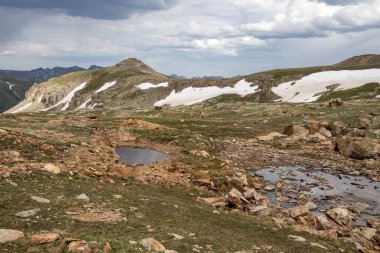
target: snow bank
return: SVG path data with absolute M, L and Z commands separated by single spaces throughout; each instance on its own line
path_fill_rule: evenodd
M 10 113 L 17 113 L 22 111 L 26 109 L 32 105 L 34 103 L 29 103 L 20 108 Z
M 50 107 L 46 108 L 40 111 L 46 111 L 53 108 L 58 106 L 64 104 L 64 105 L 61 110 L 61 111 L 65 111 L 69 106 L 73 97 L 74 97 L 76 92 L 83 89 L 86 86 L 87 82 L 83 83 L 78 86 L 64 97 L 63 99 L 54 105 Z
M 104 91 L 108 89 L 116 84 L 116 81 L 111 81 L 113 82 L 108 82 L 104 84 L 103 85 L 103 86 L 99 88 L 99 89 L 95 91 L 95 93 L 99 93 Z
M 170 86 L 169 85 L 168 81 L 163 83 L 156 84 L 148 83 L 140 83 L 142 84 L 135 86 L 141 90 L 145 90 L 153 88 L 166 87 Z
M 380 69 L 369 69 L 365 70 L 353 70 L 331 71 L 319 72 L 306 76 L 299 80 L 283 83 L 276 87 L 272 88 L 272 91 L 282 98 L 278 101 L 297 103 L 304 102 L 312 102 L 317 100 L 323 92 L 330 91 L 327 87 L 335 84 L 339 84 L 335 91 L 345 90 L 355 88 L 371 82 L 380 82 Z
M 88 108 L 92 110 L 92 108 L 93 110 L 96 106 L 101 105 L 101 103 L 97 104 L 99 103 L 94 103 L 94 104 L 88 107 Z
M 77 108 L 74 110 L 85 109 L 87 105 L 92 99 L 91 98 L 89 99 L 83 103 Z
M 157 106 L 168 105 L 173 106 L 186 105 L 190 105 L 204 101 L 211 98 L 226 94 L 237 94 L 243 97 L 244 96 L 258 92 L 258 86 L 249 86 L 253 83 L 246 82 L 244 78 L 232 87 L 225 87 L 221 88 L 216 86 L 197 88 L 189 87 L 177 93 L 174 89 L 165 99 L 158 101 L 153 105 Z

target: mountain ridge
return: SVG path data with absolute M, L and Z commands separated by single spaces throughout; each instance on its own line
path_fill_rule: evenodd
M 33 85 L 37 83 L 43 82 L 51 78 L 63 75 L 70 73 L 80 71 L 101 69 L 101 66 L 92 65 L 87 69 L 76 66 L 68 67 L 40 68 L 29 70 L 0 70 L 0 112 L 6 111 L 17 104 L 24 99 L 26 91 Z M 12 86 L 13 90 L 9 89 L 9 82 Z
M 229 78 L 172 78 L 158 72 L 136 58 L 130 58 L 112 66 L 99 69 L 76 72 L 51 79 L 43 83 L 33 86 L 27 93 L 27 100 L 9 111 L 10 112 L 28 111 L 36 111 L 50 109 L 60 111 L 69 110 L 102 108 L 107 109 L 116 109 L 152 106 L 170 96 L 178 101 L 177 97 L 186 96 L 181 99 L 188 99 L 193 96 L 192 100 L 200 102 L 217 98 L 203 94 L 206 92 L 210 92 L 227 100 L 232 98 L 238 101 L 259 102 L 272 102 L 282 98 L 272 90 L 279 85 L 290 81 L 295 82 L 306 76 L 327 71 L 366 69 L 376 68 L 380 58 L 375 55 L 365 55 L 354 57 L 333 65 L 302 68 L 279 69 L 261 72 L 249 75 Z M 376 97 L 379 90 L 376 85 L 370 92 L 371 97 Z M 368 81 L 380 82 L 377 75 Z M 314 97 L 309 101 L 316 101 L 320 96 L 316 93 Z M 256 87 L 252 93 L 245 93 L 251 87 Z M 196 100 L 194 96 L 200 96 L 205 99 Z M 237 91 L 244 86 L 245 92 Z M 66 101 L 68 95 L 72 96 L 69 102 Z M 71 94 L 80 85 L 84 86 Z M 148 88 L 138 88 L 142 84 Z M 245 94 L 239 98 L 238 94 Z M 352 87 L 348 85 L 343 87 Z

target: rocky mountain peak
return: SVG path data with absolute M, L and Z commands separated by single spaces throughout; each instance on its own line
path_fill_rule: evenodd
M 136 58 L 129 58 L 111 67 L 111 71 L 115 72 L 120 71 L 125 71 L 140 72 L 150 74 L 160 74 L 154 70 L 150 67 L 140 60 Z

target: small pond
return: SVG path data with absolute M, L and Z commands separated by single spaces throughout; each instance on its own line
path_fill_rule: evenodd
M 154 150 L 138 148 L 124 147 L 118 147 L 115 152 L 119 155 L 122 162 L 127 165 L 146 164 L 150 164 L 154 163 L 158 161 L 165 160 L 167 157 L 167 155 L 163 153 L 158 152 Z

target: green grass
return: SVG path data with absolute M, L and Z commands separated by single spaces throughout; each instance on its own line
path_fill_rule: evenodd
M 297 68 L 281 69 L 277 69 L 263 72 L 257 73 L 260 74 L 269 74 L 274 76 L 274 78 L 280 78 L 285 76 L 304 75 L 308 75 L 313 73 L 322 71 L 325 67 L 326 66 L 318 66 L 314 67 Z
M 94 71 L 83 70 L 85 71 L 79 71 L 70 73 L 57 77 L 51 79 L 51 81 L 59 85 L 66 85 L 67 82 L 73 80 L 80 78 L 82 76 L 88 75 L 89 74 L 93 72 Z
M 195 189 L 157 185 L 142 185 L 132 180 L 114 178 L 115 184 L 105 183 L 96 178 L 83 178 L 75 176 L 71 178 L 65 175 L 56 176 L 35 171 L 27 173 L 14 174 L 10 179 L 19 186 L 12 186 L 6 181 L 0 181 L 0 209 L 2 216 L 0 220 L 0 227 L 21 230 L 28 236 L 35 232 L 58 230 L 65 231 L 65 237 L 71 237 L 83 239 L 88 241 L 109 242 L 113 248 L 113 252 L 138 252 L 138 246 L 131 245 L 127 242 L 131 240 L 138 241 L 147 237 L 154 237 L 165 245 L 169 249 L 173 249 L 179 252 L 192 252 L 193 245 L 213 245 L 214 252 L 233 252 L 239 250 L 249 251 L 253 245 L 259 246 L 268 245 L 271 249 L 263 252 L 325 252 L 321 249 L 311 247 L 309 243 L 295 243 L 287 238 L 288 234 L 299 234 L 289 229 L 280 229 L 269 223 L 247 216 L 235 214 L 214 214 L 212 207 L 197 201 L 196 196 L 203 196 L 207 193 Z M 94 207 L 102 207 L 106 209 L 120 209 L 126 220 L 117 222 L 106 223 L 100 222 L 82 222 L 73 220 L 67 216 L 65 212 L 84 208 L 84 204 L 74 198 L 80 193 L 86 193 Z M 18 241 L 0 245 L 0 252 L 26 252 L 30 246 L 28 239 L 23 239 Z M 338 242 L 320 238 L 305 234 L 300 234 L 310 241 L 320 243 L 330 248 L 332 252 L 338 252 Z M 18 211 L 40 208 L 41 212 L 38 216 L 25 220 L 14 216 Z M 56 242 L 51 244 L 37 247 L 38 252 L 55 252 L 61 242 Z M 40 204 L 29 199 L 34 195 L 51 199 L 51 204 Z M 185 240 L 175 240 L 167 233 L 176 233 L 184 236 Z M 149 233 L 146 228 L 147 224 L 155 230 Z M 114 194 L 123 195 L 121 199 L 112 198 Z M 189 233 L 196 233 L 196 238 L 189 237 Z M 138 208 L 134 212 L 131 207 Z M 341 249 L 348 246 L 340 245 Z
M 129 71 L 127 72 L 125 71 L 109 72 L 103 69 L 93 71 L 93 75 L 91 81 L 87 84 L 85 88 L 80 91 L 81 94 L 84 94 L 88 92 L 94 91 L 99 88 L 104 84 L 111 81 L 118 81 L 122 79 L 124 79 L 135 76 L 147 75 L 148 74 L 138 71 Z
M 318 100 L 320 102 L 328 101 L 331 99 L 337 98 L 341 98 L 343 100 L 348 100 L 354 97 L 362 96 L 364 97 L 369 95 L 374 94 L 380 93 L 380 84 L 378 83 L 369 83 L 362 86 L 352 89 L 340 91 L 334 91 L 325 95 L 321 96 Z

